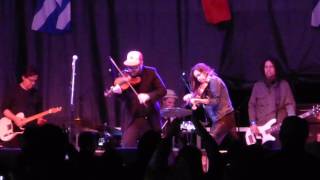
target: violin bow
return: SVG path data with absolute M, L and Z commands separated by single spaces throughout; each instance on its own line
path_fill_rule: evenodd
M 111 56 L 109 56 L 109 58 L 112 63 L 118 71 L 122 77 L 126 77 L 125 76 L 118 66 L 117 65 Z M 137 92 L 131 84 L 130 82 L 127 82 L 129 86 L 137 97 L 138 97 L 138 93 Z
M 182 80 L 182 81 L 189 93 L 193 93 L 192 92 L 190 85 L 190 84 L 186 78 L 184 74 L 184 73 L 180 76 Z

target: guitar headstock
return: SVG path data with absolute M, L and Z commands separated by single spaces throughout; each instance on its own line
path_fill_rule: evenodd
M 318 119 L 320 119 L 320 106 L 318 103 L 317 105 L 313 105 L 312 110 L 312 112 L 315 118 L 316 117 Z
M 58 107 L 51 108 L 47 111 L 50 113 L 56 113 L 61 111 L 62 109 L 62 107 L 60 106 Z

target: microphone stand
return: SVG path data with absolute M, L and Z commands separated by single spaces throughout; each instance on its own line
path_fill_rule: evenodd
M 185 86 L 185 87 L 188 91 L 188 93 L 192 93 L 192 91 L 190 87 L 190 83 L 186 80 L 185 73 L 184 71 L 181 76 L 182 81 Z
M 72 58 L 72 74 L 71 78 L 70 101 L 70 120 L 67 128 L 67 132 L 69 137 L 69 140 L 71 143 L 74 142 L 74 138 L 73 138 L 75 134 L 74 135 L 73 128 L 73 122 L 75 119 L 75 113 L 74 96 L 75 79 L 76 73 L 76 61 L 78 60 L 78 56 L 77 55 L 73 55 Z

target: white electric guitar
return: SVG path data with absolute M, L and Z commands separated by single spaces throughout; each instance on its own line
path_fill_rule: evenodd
M 262 126 L 258 126 L 258 131 L 259 129 L 260 134 L 259 136 L 255 136 L 252 132 L 250 128 L 251 127 L 237 127 L 236 130 L 238 132 L 245 132 L 245 137 L 246 143 L 247 145 L 251 145 L 256 143 L 257 139 L 261 139 L 261 144 L 263 144 L 269 141 L 275 141 L 276 139 L 271 133 L 276 132 L 274 131 L 279 131 L 281 124 L 282 123 L 274 124 L 278 121 L 274 118 L 273 118 L 263 125 Z M 305 118 L 312 115 L 316 117 L 319 113 L 320 106 L 319 105 L 315 105 L 312 109 L 298 116 L 301 118 Z
M 3 141 L 9 141 L 19 134 L 22 134 L 24 129 L 22 127 L 18 127 L 22 130 L 18 132 L 14 132 L 14 126 L 12 122 L 13 121 L 6 117 L 4 117 L 0 119 L 0 139 Z M 23 113 L 21 112 L 15 115 L 18 117 L 21 118 L 24 118 L 24 123 L 25 124 L 26 124 L 32 121 L 47 115 L 59 112 L 62 110 L 62 107 L 54 107 L 56 108 L 51 108 L 46 111 L 39 113 L 29 117 L 25 118 Z

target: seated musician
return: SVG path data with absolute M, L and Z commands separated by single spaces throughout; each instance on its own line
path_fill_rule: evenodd
M 175 107 L 176 109 L 176 102 L 178 98 L 178 97 L 175 92 L 175 91 L 171 89 L 167 89 L 167 93 L 166 94 L 162 99 L 160 104 L 162 113 L 163 112 L 166 112 L 170 110 L 174 110 Z M 163 133 L 166 133 L 168 125 L 176 118 L 174 114 L 173 115 L 169 114 L 171 115 L 162 115 L 161 124 L 161 128 Z
M 176 102 L 178 98 L 178 96 L 177 96 L 175 91 L 171 89 L 167 89 L 167 93 L 162 99 L 161 104 L 161 108 L 172 108 L 176 107 Z
M 176 108 L 176 102 L 178 98 L 178 97 L 175 92 L 175 91 L 171 89 L 167 89 L 167 93 L 162 99 L 160 105 L 162 110 L 163 109 Z M 177 117 L 162 117 L 162 119 L 161 124 L 163 129 L 166 124 L 168 119 L 170 121 Z

